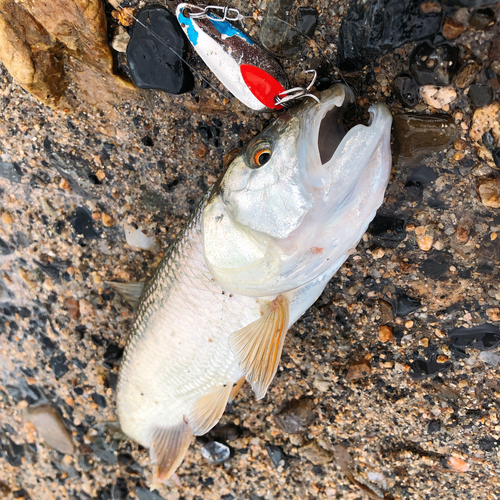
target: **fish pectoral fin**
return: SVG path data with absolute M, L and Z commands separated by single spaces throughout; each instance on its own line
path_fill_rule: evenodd
M 156 428 L 153 433 L 150 448 L 150 456 L 154 465 L 153 480 L 153 484 L 158 485 L 170 477 L 176 470 L 182 462 L 191 441 L 192 433 L 189 425 L 182 419 L 182 422 L 173 426 Z
M 243 376 L 235 383 L 231 389 L 231 392 L 229 397 L 229 401 L 232 401 L 236 396 L 244 383 L 246 379 L 245 376 Z
M 107 284 L 115 291 L 134 308 L 136 308 L 143 290 L 147 282 L 139 282 L 123 283 L 111 281 L 106 281 Z
M 212 388 L 208 393 L 200 397 L 195 403 L 192 409 L 189 413 L 188 418 L 189 425 L 194 435 L 199 436 L 206 434 L 211 428 L 215 426 L 220 419 L 225 409 L 233 387 L 230 383 L 226 385 Z
M 282 294 L 266 306 L 261 317 L 240 330 L 232 333 L 229 337 L 229 345 L 239 364 L 240 371 L 244 373 L 258 399 L 264 398 L 269 385 L 276 374 L 289 322 L 289 300 Z

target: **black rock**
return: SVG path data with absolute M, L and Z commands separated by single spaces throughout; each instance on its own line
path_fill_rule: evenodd
M 22 171 L 18 165 L 14 163 L 0 161 L 0 176 L 12 182 L 19 183 L 23 175 Z
M 89 210 L 83 207 L 78 207 L 70 221 L 74 230 L 78 235 L 82 235 L 88 239 L 93 239 L 98 237 L 98 234 L 94 228 L 92 216 Z
M 106 403 L 106 399 L 101 395 L 97 393 L 93 393 L 91 396 L 92 399 L 99 407 L 104 408 L 107 406 Z
M 343 70 L 358 70 L 371 63 L 380 55 L 385 54 L 398 47 L 410 42 L 420 41 L 432 38 L 440 29 L 442 18 L 442 12 L 423 13 L 419 2 L 412 0 L 375 0 L 368 2 L 361 0 L 354 0 L 341 26 L 338 43 L 339 67 Z
M 201 453 L 208 463 L 213 464 L 221 463 L 226 461 L 230 458 L 231 452 L 230 447 L 222 443 L 216 441 L 212 441 L 204 445 L 201 449 Z
M 478 108 L 484 106 L 488 104 L 493 100 L 494 94 L 493 89 L 488 85 L 471 85 L 468 94 L 470 98 L 473 105 Z
M 417 82 L 409 75 L 403 74 L 397 76 L 393 81 L 393 88 L 396 96 L 403 106 L 407 107 L 412 108 L 418 103 L 419 95 L 419 88 Z
M 300 399 L 296 399 L 289 402 L 281 409 L 279 413 L 275 415 L 275 423 L 281 430 L 287 433 L 292 434 L 302 433 L 306 432 L 309 426 L 316 417 L 314 410 L 315 406 L 313 400 L 310 398 L 304 398 Z
M 500 148 L 497 148 L 492 151 L 492 156 L 495 163 L 496 167 L 500 169 Z
M 403 241 L 406 235 L 405 224 L 404 219 L 381 215 L 376 215 L 368 227 L 367 232 L 376 237 L 382 240 L 389 241 Z
M 240 427 L 234 424 L 231 423 L 223 425 L 218 425 L 210 430 L 209 435 L 212 439 L 224 442 L 228 442 L 236 440 L 240 436 L 242 431 Z
M 18 467 L 22 464 L 25 451 L 23 445 L 19 445 L 14 442 L 8 437 L 4 435 L 1 439 L 0 444 L 0 448 L 1 454 L 6 461 L 13 467 Z M 4 431 L 1 433 L 4 434 Z
M 127 49 L 127 58 L 133 80 L 137 87 L 147 89 L 158 89 L 174 94 L 182 94 L 192 89 L 194 85 L 193 75 L 184 61 L 186 54 L 186 40 L 181 28 L 175 16 L 162 6 L 154 6 L 146 8 L 139 12 L 132 27 L 130 40 Z
M 441 421 L 436 419 L 437 420 L 432 420 L 429 422 L 427 432 L 430 434 L 435 433 L 440 431 L 441 427 Z
M 63 352 L 61 354 L 51 357 L 49 364 L 53 371 L 56 379 L 57 380 L 69 371 L 69 369 L 66 357 Z
M 499 444 L 499 440 L 493 438 L 493 437 L 489 436 L 485 436 L 478 441 L 479 446 L 485 451 L 491 451 L 495 448 L 498 448 Z
M 318 13 L 316 9 L 312 7 L 299 7 L 297 10 L 297 23 L 296 27 L 298 32 L 310 38 L 312 37 L 317 24 L 318 18 Z
M 420 86 L 427 85 L 446 86 L 450 85 L 458 69 L 458 61 L 459 51 L 457 47 L 448 44 L 444 44 L 433 46 L 425 42 L 415 48 L 410 57 L 410 72 Z
M 124 349 L 118 346 L 117 344 L 111 343 L 108 347 L 104 355 L 104 359 L 107 364 L 109 365 L 113 365 L 117 363 L 121 358 L 123 354 Z
M 455 353 L 460 356 L 460 355 L 465 356 L 465 348 L 474 348 L 482 351 L 494 349 L 500 345 L 500 328 L 489 324 L 484 324 L 469 328 L 461 327 L 453 329 L 448 334 Z
M 8 255 L 12 253 L 13 251 L 12 247 L 2 239 L 0 237 L 0 255 Z
M 452 362 L 438 363 L 437 360 L 437 353 L 433 351 L 430 355 L 428 359 L 418 359 L 411 363 L 411 369 L 409 375 L 412 379 L 416 380 L 420 380 L 426 378 L 432 378 L 443 372 L 449 370 L 452 366 Z
M 438 252 L 434 252 L 429 255 L 427 259 L 421 263 L 420 268 L 424 275 L 433 280 L 437 280 L 447 271 L 450 266 L 450 259 L 448 255 L 444 253 Z
M 266 449 L 269 456 L 275 467 L 278 468 L 281 464 L 281 466 L 286 467 L 287 463 L 286 462 L 286 456 L 282 449 L 278 446 L 274 445 L 266 445 Z
M 55 266 L 51 264 L 44 264 L 40 262 L 35 259 L 33 259 L 34 263 L 44 272 L 55 282 L 60 284 L 60 273 L 59 269 Z
M 416 299 L 414 299 L 403 293 L 397 295 L 394 307 L 395 313 L 398 316 L 404 316 L 416 310 L 421 307 L 421 303 Z
M 481 140 L 485 148 L 491 151 L 494 150 L 495 146 L 495 140 L 490 130 L 489 132 L 485 132 L 482 136 Z

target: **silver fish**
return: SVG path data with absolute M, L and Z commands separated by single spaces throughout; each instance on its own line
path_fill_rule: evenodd
M 278 367 L 286 331 L 317 299 L 330 279 L 356 246 L 383 200 L 391 169 L 390 132 L 392 117 L 383 103 L 371 107 L 371 125 L 356 125 L 346 133 L 342 124 L 343 109 L 352 98 L 351 92 L 340 84 L 319 94 L 320 105 L 311 100 L 288 112 L 248 144 L 201 203 L 171 247 L 141 295 L 132 332 L 123 358 L 118 385 L 118 414 L 123 431 L 148 449 L 154 465 L 154 482 L 159 483 L 169 477 L 181 463 L 193 436 L 205 434 L 219 421 L 230 398 L 247 378 L 258 399 L 264 397 Z

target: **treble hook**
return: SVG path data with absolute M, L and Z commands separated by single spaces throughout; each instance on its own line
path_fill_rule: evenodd
M 291 101 L 301 98 L 305 98 L 309 97 L 315 100 L 319 105 L 320 101 L 319 98 L 313 94 L 309 93 L 317 78 L 317 74 L 316 70 L 310 69 L 312 70 L 306 70 L 305 73 L 312 73 L 314 74 L 312 79 L 308 86 L 304 88 L 302 87 L 297 87 L 290 89 L 284 91 L 278 94 L 275 98 L 275 105 L 281 105 L 285 107 L 289 106 L 290 104 L 286 105 Z
M 226 6 L 225 7 L 219 6 L 206 6 L 200 12 L 196 13 L 190 13 L 190 17 L 194 18 L 198 18 L 207 17 L 209 14 L 209 10 L 218 10 L 223 11 L 223 15 L 220 21 L 228 21 L 235 22 L 243 20 L 247 16 L 243 16 L 238 10 L 238 9 Z M 195 6 L 193 5 L 189 7 L 193 7 L 201 9 L 201 7 Z

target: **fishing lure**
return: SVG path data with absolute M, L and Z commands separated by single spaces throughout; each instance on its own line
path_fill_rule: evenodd
M 229 21 L 241 21 L 244 17 L 235 8 L 210 6 L 204 8 L 186 3 L 182 3 L 177 6 L 176 12 L 177 18 L 185 34 L 198 54 L 217 77 L 232 94 L 248 107 L 256 111 L 275 110 L 280 109 L 289 102 L 301 97 L 316 97 L 308 93 L 314 82 L 314 78 L 307 88 L 298 87 L 286 90 L 287 80 L 285 73 L 276 60 L 269 55 L 244 33 L 233 26 Z M 209 11 L 214 9 L 223 11 L 223 16 L 219 17 Z

